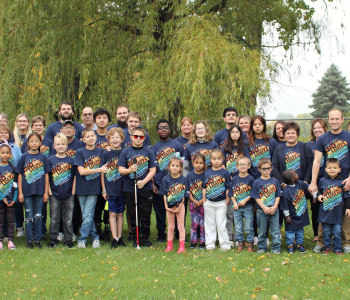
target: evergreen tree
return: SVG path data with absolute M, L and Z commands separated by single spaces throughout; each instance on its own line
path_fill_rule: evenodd
M 315 93 L 312 94 L 313 100 L 313 104 L 308 107 L 315 110 L 310 114 L 315 118 L 327 117 L 328 111 L 335 108 L 340 109 L 345 112 L 350 110 L 350 106 L 349 102 L 350 98 L 350 88 L 345 76 L 342 76 L 342 73 L 336 65 L 332 64 L 326 71 L 319 83 L 320 84 Z

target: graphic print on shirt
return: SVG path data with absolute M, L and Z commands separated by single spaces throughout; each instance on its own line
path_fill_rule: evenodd
M 110 145 L 108 141 L 98 141 L 100 142 L 96 142 L 95 146 L 99 148 L 101 148 L 105 150 L 106 150 L 109 145 L 110 147 Z
M 42 177 L 45 174 L 43 162 L 37 159 L 32 159 L 28 161 L 24 167 L 24 171 L 25 179 L 29 185 L 30 184 L 31 184 Z
M 250 196 L 251 192 L 251 186 L 250 186 L 246 183 L 238 183 L 240 184 L 236 185 L 232 192 L 235 199 L 237 203 L 237 204 L 246 198 Z
M 135 157 L 137 161 L 137 168 L 136 177 L 138 178 L 142 176 L 148 172 L 149 158 L 142 155 L 138 155 L 140 156 L 134 157 L 133 156 L 131 160 L 128 160 L 128 166 L 129 168 L 134 164 L 133 161 Z M 134 179 L 134 173 L 129 174 L 129 176 L 130 179 Z
M 276 192 L 277 190 L 275 185 L 274 184 L 266 183 L 261 189 L 259 193 L 259 195 L 260 199 L 265 206 L 273 206 L 275 203 L 275 198 Z
M 193 156 L 197 153 L 201 153 L 205 158 L 205 162 L 208 167 L 211 164 L 210 159 L 210 154 L 212 150 L 207 149 L 203 148 L 200 148 L 198 149 L 193 153 L 191 153 L 191 161 L 193 160 Z
M 270 147 L 267 146 L 263 144 L 261 144 L 257 146 L 258 147 L 253 146 L 249 148 L 249 151 L 251 159 L 252 165 L 253 167 L 257 167 L 259 162 L 262 158 L 267 158 L 271 159 L 270 151 Z
M 293 198 L 294 199 L 292 203 L 295 209 L 295 212 L 298 217 L 302 216 L 306 210 L 307 208 L 307 202 L 304 191 L 299 189 L 300 190 L 297 190 Z
M 171 184 L 167 193 L 167 202 L 172 204 L 179 203 L 182 201 L 185 195 L 186 189 L 185 185 L 181 183 L 173 183 L 175 184 Z
M 12 154 L 10 154 L 10 156 L 8 160 L 8 162 L 12 164 L 13 166 L 14 162 L 14 158 Z
M 112 182 L 117 180 L 122 177 L 121 176 L 119 172 L 119 168 L 118 164 L 119 158 L 117 157 L 112 157 L 107 163 L 107 172 L 105 176 L 105 177 L 108 182 Z
M 333 140 L 333 141 L 327 144 L 325 148 L 325 150 L 327 154 L 327 159 L 332 158 L 336 158 L 340 161 L 348 155 L 348 145 L 346 141 L 338 140 Z
M 158 162 L 159 167 L 161 171 L 168 167 L 170 159 L 176 156 L 176 153 L 174 148 L 171 148 L 167 146 L 162 148 L 161 148 L 157 154 L 156 153 L 156 158 Z
M 7 171 L 3 173 L 0 178 L 0 195 L 1 201 L 10 194 L 13 185 L 14 179 L 14 174 L 11 172 Z
M 244 155 L 242 154 L 240 155 L 236 152 L 226 156 L 226 168 L 230 174 L 232 174 L 238 171 L 237 166 L 237 162 L 238 158 L 242 157 Z
M 101 158 L 94 155 L 92 156 L 91 156 L 84 161 L 84 168 L 87 169 L 94 169 L 99 168 L 101 162 Z M 85 176 L 86 180 L 92 180 L 99 177 L 100 175 L 100 173 L 96 173 L 92 174 Z
M 67 149 L 65 153 L 66 155 L 70 157 L 75 158 L 76 152 L 76 150 L 71 149 Z
M 194 199 L 195 200 L 197 201 L 202 200 L 203 196 L 202 197 L 203 191 L 203 183 L 202 179 L 196 179 L 194 182 L 190 183 L 189 184 L 189 189 Z
M 53 182 L 55 186 L 58 186 L 63 184 L 71 179 L 72 175 L 71 170 L 72 172 L 72 165 L 65 162 L 62 162 L 55 164 L 54 168 L 51 170 Z
M 225 192 L 225 178 L 223 178 L 220 176 L 211 175 L 205 185 L 206 187 L 206 195 L 207 199 L 211 200 L 214 199 L 219 196 Z
M 340 205 L 342 202 L 342 191 L 341 187 L 332 185 L 328 185 L 330 186 L 326 187 L 323 193 L 324 198 L 323 201 L 323 209 L 324 211 L 328 210 L 332 210 L 335 206 Z
M 49 147 L 46 146 L 42 144 L 40 147 L 40 152 L 46 156 L 47 157 L 51 156 L 50 155 L 50 151 Z
M 291 151 L 285 154 L 286 170 L 293 169 L 291 170 L 296 170 L 300 168 L 300 153 L 292 152 Z

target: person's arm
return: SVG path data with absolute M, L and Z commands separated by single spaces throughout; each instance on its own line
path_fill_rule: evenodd
M 102 196 L 107 202 L 108 198 L 108 197 L 106 189 L 104 180 L 104 176 L 102 174 L 101 179 L 102 192 Z
M 151 167 L 153 168 L 150 168 L 148 173 L 146 177 L 142 180 L 137 181 L 137 186 L 140 190 L 141 189 L 155 176 L 156 172 L 156 167 Z
M 305 144 L 305 151 L 306 169 L 304 179 L 305 182 L 310 183 L 311 181 L 312 174 L 313 158 L 313 152 L 309 145 Z
M 322 157 L 323 153 L 315 149 L 314 158 L 312 169 L 312 176 L 311 183 L 309 187 L 309 191 L 313 194 L 313 192 L 317 190 L 317 180 L 320 168 Z
M 246 205 L 246 203 L 250 200 L 250 196 L 247 197 L 241 201 L 239 202 L 238 206 L 242 207 Z
M 85 176 L 97 173 L 107 173 L 107 165 L 103 165 L 102 167 L 93 169 L 84 168 L 83 166 L 77 166 L 78 171 L 81 176 Z
M 72 188 L 72 195 L 75 195 L 76 189 L 76 176 L 74 176 Z
M 24 202 L 24 198 L 22 190 L 22 176 L 23 176 L 22 174 L 18 174 L 18 200 L 21 204 L 22 203 Z
M 176 213 L 180 212 L 181 208 L 182 204 L 183 205 L 185 198 L 184 196 L 178 207 L 176 208 L 175 213 Z
M 260 198 L 256 198 L 255 200 L 260 207 L 265 213 L 266 214 L 268 214 L 269 210 L 269 207 L 265 206 L 262 202 Z
M 228 205 L 229 205 L 230 201 L 230 197 L 228 196 L 229 190 L 230 189 L 226 189 L 226 200 L 225 204 Z
M 203 205 L 206 201 L 206 189 L 203 189 L 202 193 L 203 197 L 202 202 L 203 200 Z
M 43 197 L 43 202 L 46 202 L 44 203 L 48 202 L 49 196 L 49 174 L 47 173 L 45 173 L 45 189 Z
M 273 215 L 276 211 L 278 207 L 280 201 L 280 197 L 276 197 L 275 200 L 275 204 L 271 207 L 270 208 L 270 214 Z
M 120 174 L 125 176 L 131 174 L 131 173 L 135 173 L 137 170 L 137 164 L 133 164 L 133 165 L 129 167 L 131 168 L 127 168 L 120 166 L 119 167 L 119 172 Z
M 233 206 L 234 211 L 235 210 L 238 210 L 238 206 L 239 206 L 236 201 L 235 197 L 231 197 L 232 202 Z M 239 205 L 241 203 L 240 201 Z
M 166 199 L 166 195 L 163 195 L 165 209 L 170 212 L 174 212 L 172 210 L 168 208 L 168 205 Z

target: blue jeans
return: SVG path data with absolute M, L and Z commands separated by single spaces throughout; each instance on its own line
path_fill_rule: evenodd
M 257 223 L 259 231 L 258 240 L 258 249 L 267 251 L 267 227 L 269 224 L 270 231 L 272 238 L 272 242 L 271 251 L 280 251 L 281 241 L 280 237 L 279 216 L 279 211 L 278 209 L 276 210 L 274 215 L 267 215 L 262 209 L 258 209 L 257 212 Z
M 233 213 L 235 227 L 236 233 L 236 237 L 237 241 L 244 241 L 244 227 L 243 220 L 244 218 L 245 224 L 245 231 L 247 235 L 247 242 L 253 242 L 254 240 L 253 220 L 254 216 L 253 209 L 253 205 L 246 204 L 245 206 L 241 207 L 238 208 L 238 210 L 234 210 Z
M 287 246 L 293 246 L 294 242 L 294 238 L 296 241 L 297 245 L 303 245 L 304 241 L 304 228 L 302 228 L 292 231 L 286 231 L 286 242 Z
M 26 234 L 26 238 L 27 242 L 33 242 L 33 234 L 34 234 L 33 230 L 35 225 L 35 242 L 40 242 L 42 234 L 42 215 L 43 199 L 43 195 L 33 195 L 24 197 L 25 212 Z
M 92 241 L 96 240 L 100 240 L 96 230 L 94 220 L 94 213 L 98 195 L 78 195 L 78 197 L 81 209 L 83 222 L 82 221 L 81 230 L 80 228 L 81 235 L 78 239 L 78 242 L 86 242 L 89 235 Z
M 339 224 L 334 224 L 322 223 L 323 231 L 324 246 L 331 249 L 332 235 L 333 237 L 334 252 L 341 252 L 341 246 L 342 240 L 341 242 L 342 232 L 342 226 Z

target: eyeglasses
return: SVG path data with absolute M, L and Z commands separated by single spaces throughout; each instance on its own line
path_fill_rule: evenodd
M 196 131 L 203 131 L 207 130 L 203 127 L 204 128 L 196 128 Z
M 75 130 L 75 128 L 73 127 L 64 127 L 61 129 L 66 130 Z
M 261 168 L 262 171 L 268 171 L 272 169 L 273 168 L 270 167 L 266 168 Z
M 167 126 L 162 126 L 157 128 L 159 129 L 157 130 L 168 130 L 171 128 Z
M 240 163 L 242 164 L 238 164 L 238 166 L 248 166 L 248 164 L 244 164 Z
M 136 139 L 140 139 L 142 140 L 146 137 L 144 136 L 136 135 L 132 135 L 133 138 Z
M 8 123 L 8 120 L 6 119 L 0 119 L 0 123 Z
M 42 124 L 33 124 L 32 127 L 44 127 L 44 125 Z
M 234 113 L 228 113 L 227 112 L 226 117 L 233 116 L 238 116 Z
M 81 115 L 84 117 L 91 116 L 94 114 L 90 113 L 85 113 Z

